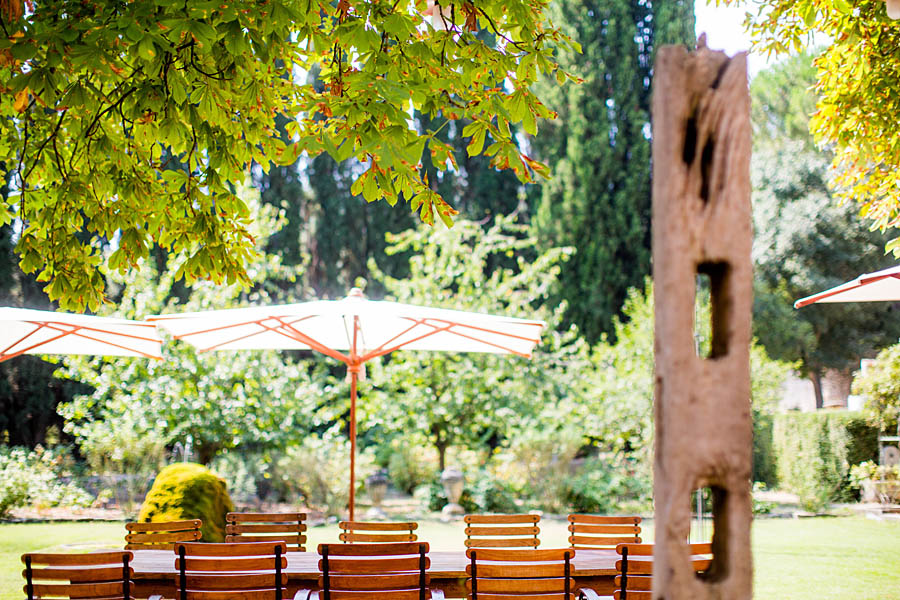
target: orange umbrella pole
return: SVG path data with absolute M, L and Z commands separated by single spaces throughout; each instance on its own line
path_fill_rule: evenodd
M 351 445 L 350 466 L 349 514 L 349 521 L 354 521 L 355 487 L 355 467 L 356 445 L 356 412 L 357 390 L 357 382 L 360 369 L 360 365 L 347 365 L 351 376 L 350 392 L 351 396 L 350 421 L 350 441 Z

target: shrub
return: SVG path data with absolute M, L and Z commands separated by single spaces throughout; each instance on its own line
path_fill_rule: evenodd
M 817 413 L 789 413 L 776 416 L 773 435 L 777 459 L 778 479 L 784 488 L 799 495 L 802 508 L 812 511 L 818 511 L 830 501 L 852 498 L 852 491 L 849 478 L 849 468 L 851 457 L 856 459 L 874 451 L 876 444 L 872 444 L 872 436 L 878 433 L 866 425 L 862 416 L 855 413 Z
M 514 490 L 507 484 L 485 470 L 480 470 L 465 475 L 466 479 L 459 503 L 467 513 L 487 512 L 492 513 L 515 513 L 521 510 L 515 500 Z M 427 485 L 426 498 L 429 510 L 434 511 L 441 510 L 448 502 L 442 484 L 439 479 Z
M 417 444 L 408 439 L 395 439 L 391 441 L 389 449 L 390 453 L 387 463 L 388 475 L 390 479 L 397 488 L 407 493 L 412 493 L 415 488 L 434 479 L 437 474 L 436 462 L 433 450 L 429 447 L 421 444 Z
M 627 460 L 617 460 L 609 455 L 589 458 L 578 471 L 564 480 L 562 490 L 562 500 L 570 511 L 582 513 L 614 513 L 643 507 L 648 504 L 652 486 L 645 478 L 639 475 Z
M 129 514 L 137 502 L 144 497 L 148 489 L 148 484 L 165 463 L 165 439 L 161 432 L 147 429 L 133 419 L 133 415 L 126 415 L 114 423 L 109 421 L 92 422 L 80 428 L 80 441 L 79 446 L 92 470 L 103 483 L 107 492 Z
M 320 437 L 312 435 L 307 436 L 300 445 L 290 447 L 279 457 L 275 459 L 271 469 L 271 480 L 274 489 L 282 499 L 291 504 L 305 503 L 309 506 L 321 509 L 328 515 L 339 515 L 344 511 L 349 499 L 350 442 L 332 431 Z M 357 497 L 366 477 L 374 471 L 374 463 L 370 452 L 359 452 L 356 462 L 356 479 Z
M 878 465 L 873 461 L 866 461 L 852 467 L 850 473 L 851 486 L 859 490 L 865 485 L 873 485 L 875 494 L 881 502 L 888 503 L 900 502 L 900 465 L 889 466 L 885 465 Z
M 22 448 L 12 448 L 0 447 L 0 518 L 6 518 L 12 509 L 31 505 L 39 507 L 68 506 L 89 506 L 93 500 L 92 496 L 73 483 L 65 483 L 60 480 L 70 459 L 67 448 L 53 449 L 44 449 L 39 447 L 32 452 Z
M 225 537 L 225 515 L 234 509 L 224 481 L 201 464 L 189 463 L 176 463 L 166 467 L 159 472 L 145 499 L 138 518 L 139 522 L 154 522 L 193 519 L 200 519 L 202 523 L 202 542 L 223 542 Z

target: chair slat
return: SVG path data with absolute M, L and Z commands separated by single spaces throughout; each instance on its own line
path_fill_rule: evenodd
M 305 535 L 290 535 L 269 534 L 265 535 L 226 535 L 226 543 L 261 542 L 282 542 L 290 550 L 298 547 L 300 552 L 305 551 L 304 549 L 307 538 Z
M 578 514 L 570 514 L 567 519 L 570 523 L 574 523 L 578 522 L 586 524 L 630 524 L 639 525 L 643 519 L 639 516 L 612 516 L 600 515 Z
M 641 527 L 634 525 L 596 525 L 570 524 L 567 529 L 572 533 L 585 535 L 604 534 L 614 534 L 621 535 L 636 534 L 641 532 Z
M 85 566 L 122 564 L 126 556 L 130 562 L 133 558 L 132 552 L 114 551 L 108 552 L 101 552 L 81 554 L 32 553 L 27 553 L 22 555 L 22 562 L 25 562 L 26 557 L 30 557 L 33 565 L 64 566 Z
M 464 515 L 464 522 L 467 524 L 497 524 L 504 523 L 508 524 L 523 523 L 537 524 L 540 520 L 540 515 L 532 514 L 484 514 L 480 515 Z
M 226 514 L 226 522 L 238 523 L 247 522 L 291 522 L 306 521 L 308 514 L 299 512 L 289 513 L 244 513 L 232 512 Z
M 370 573 L 405 571 L 419 570 L 419 557 L 399 558 L 355 559 L 329 557 L 329 569 L 338 572 L 347 572 Z M 318 566 L 320 570 L 324 570 L 323 560 L 319 559 Z M 430 567 L 430 560 L 426 556 L 425 565 L 426 569 Z
M 529 564 L 527 570 L 522 570 L 516 571 L 515 566 L 511 566 L 507 564 L 487 563 L 478 562 L 477 569 L 477 573 L 478 577 L 501 577 L 512 578 L 516 577 L 524 579 L 531 577 L 562 577 L 564 574 L 564 567 L 562 563 L 556 564 Z M 471 577 L 471 564 L 466 566 L 466 575 Z
M 495 562 L 502 561 L 518 562 L 533 561 L 563 561 L 567 555 L 571 559 L 575 556 L 576 551 L 570 548 L 564 549 L 514 549 L 510 550 L 500 549 L 473 549 L 467 550 L 466 554 L 467 558 L 471 559 L 474 553 L 478 560 Z
M 623 597 L 629 600 L 653 600 L 652 592 L 644 591 L 636 591 L 628 590 L 626 595 Z M 615 590 L 613 596 L 614 600 L 622 600 L 623 596 L 621 590 Z
M 540 533 L 539 527 L 535 526 L 519 527 L 521 526 L 514 526 L 510 527 L 468 527 L 464 530 L 467 536 L 501 536 L 522 535 L 535 536 Z
M 69 598 L 90 599 L 108 597 L 117 597 L 121 598 L 123 595 L 123 582 L 96 583 L 49 584 L 37 583 L 33 584 L 33 592 L 35 597 L 54 597 Z M 27 584 L 24 589 L 27 591 Z
M 467 548 L 537 548 L 539 544 L 539 540 L 532 538 L 513 538 L 509 539 L 501 538 L 492 538 L 480 539 L 475 538 L 464 541 Z
M 589 536 L 573 535 L 568 538 L 569 543 L 575 547 L 586 547 L 607 546 L 611 548 L 615 547 L 618 543 L 625 543 L 640 544 L 642 540 L 637 535 L 619 537 L 607 536 L 600 537 L 596 536 Z
M 235 525 L 226 525 L 226 533 L 289 533 L 294 532 L 301 533 L 307 530 L 306 524 L 292 522 L 290 523 L 254 523 Z
M 266 542 L 226 543 L 186 543 L 177 545 L 184 547 L 186 557 L 198 556 L 203 557 L 242 557 L 251 555 L 258 556 L 274 556 L 277 545 L 283 555 L 286 551 L 286 546 L 276 540 Z
M 272 589 L 264 589 L 262 590 L 188 590 L 186 594 L 187 600 L 273 600 L 276 592 Z
M 422 546 L 426 554 L 429 550 L 429 544 L 422 542 L 397 542 L 395 543 L 386 543 L 375 545 L 324 544 L 319 544 L 317 549 L 319 554 L 323 554 L 323 547 L 328 546 L 328 553 L 330 557 L 339 556 L 373 556 L 396 555 L 419 555 Z
M 576 597 L 574 592 L 570 593 L 568 599 L 563 592 L 549 594 L 494 594 L 488 593 L 484 594 L 477 592 L 477 600 L 571 600 Z M 627 599 L 631 600 L 630 593 Z
M 186 520 L 162 522 L 130 522 L 125 525 L 127 531 L 132 532 L 137 532 L 182 531 L 199 530 L 203 522 L 199 519 L 192 520 Z
M 477 587 L 479 597 L 484 593 L 557 593 L 565 588 L 565 580 L 561 578 L 538 578 L 492 579 L 488 578 L 482 579 L 480 572 L 483 566 L 478 564 L 479 575 Z M 577 586 L 574 578 L 569 577 L 570 590 L 575 591 Z M 471 592 L 471 578 L 466 583 L 467 590 Z
M 185 569 L 191 571 L 239 571 L 262 570 L 274 569 L 275 561 L 274 557 L 263 556 L 263 557 L 232 558 L 226 559 L 219 557 L 201 558 L 203 557 L 194 557 L 185 559 Z M 287 558 L 281 557 L 280 561 L 282 570 L 287 567 Z M 175 563 L 175 569 L 180 570 L 181 558 L 176 558 Z
M 213 591 L 218 590 L 225 590 L 260 589 L 267 588 L 274 591 L 276 586 L 276 576 L 274 570 L 270 572 L 250 573 L 217 572 L 213 573 L 196 573 L 186 574 L 185 579 L 187 590 L 197 589 Z M 286 573 L 281 573 L 282 588 L 288 585 L 288 577 Z
M 652 590 L 652 576 L 636 575 L 629 573 L 627 579 L 628 591 L 648 591 Z M 621 588 L 621 575 L 617 575 L 614 580 L 614 585 Z
M 398 590 L 386 591 L 382 590 L 372 591 L 357 591 L 335 590 L 330 592 L 330 596 L 331 600 L 420 600 L 420 593 L 417 588 L 416 590 Z
M 53 567 L 32 568 L 32 577 L 34 581 L 63 580 L 73 583 L 86 582 L 96 582 L 119 581 L 123 580 L 123 565 L 119 564 L 115 566 L 91 567 L 85 566 L 77 569 Z M 22 574 L 25 578 L 27 572 L 23 569 Z M 129 567 L 129 573 L 133 576 L 133 571 Z
M 363 530 L 380 531 L 411 531 L 418 528 L 418 524 L 414 522 L 373 522 L 351 521 L 343 521 L 339 523 L 339 528 L 347 530 L 355 530 L 359 529 Z
M 346 543 L 361 542 L 383 542 L 404 541 L 413 542 L 417 540 L 417 535 L 413 534 L 374 534 L 352 533 L 342 533 L 338 535 L 341 541 Z
M 130 544 L 171 544 L 176 542 L 200 540 L 202 534 L 198 531 L 180 531 L 178 532 L 140 533 L 130 533 L 125 536 L 126 542 Z
M 421 583 L 420 574 L 416 572 L 406 572 L 408 573 L 381 574 L 349 575 L 333 574 L 329 576 L 330 590 L 354 590 L 367 591 L 371 590 L 418 589 Z M 319 576 L 319 588 L 324 586 L 324 578 Z M 426 574 L 426 585 L 430 584 L 430 579 Z

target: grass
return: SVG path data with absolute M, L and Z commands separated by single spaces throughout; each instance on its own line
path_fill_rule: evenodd
M 900 522 L 878 522 L 859 517 L 805 519 L 766 519 L 755 521 L 753 529 L 753 544 L 755 567 L 754 597 L 759 599 L 786 598 L 793 600 L 823 600 L 851 598 L 858 600 L 885 600 L 897 597 L 900 586 Z M 122 523 L 93 522 L 46 524 L 0 524 L 0 600 L 22 599 L 21 554 L 28 551 L 74 549 L 92 550 L 96 548 L 121 546 L 124 530 Z M 461 523 L 446 524 L 436 520 L 420 521 L 420 539 L 428 541 L 434 550 L 463 548 L 464 533 Z M 542 547 L 564 547 L 567 534 L 564 522 L 546 519 L 541 522 Z M 320 542 L 337 541 L 337 525 L 331 525 L 309 528 L 309 548 L 314 548 Z M 652 524 L 647 524 L 645 540 L 652 540 Z

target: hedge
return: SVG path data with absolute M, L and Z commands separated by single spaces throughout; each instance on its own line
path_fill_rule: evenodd
M 850 466 L 877 457 L 877 430 L 867 424 L 861 413 L 851 412 L 819 412 L 808 413 L 787 413 L 776 415 L 773 430 L 773 442 L 778 478 L 781 488 L 797 494 L 803 507 L 808 510 L 817 511 L 830 501 L 851 500 L 853 496 L 848 477 Z

